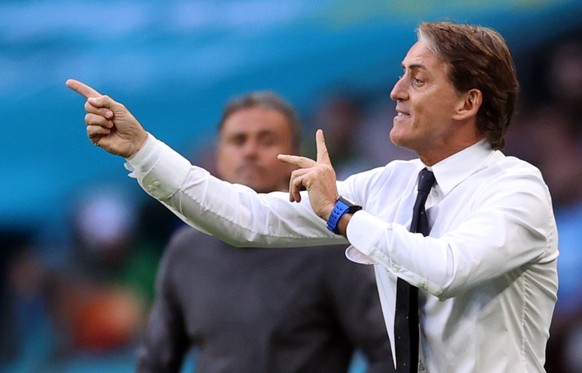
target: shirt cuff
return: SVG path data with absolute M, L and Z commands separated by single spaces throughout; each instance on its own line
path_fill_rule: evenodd
M 390 262 L 388 257 L 378 249 L 379 243 L 387 231 L 391 231 L 391 224 L 383 221 L 363 210 L 353 214 L 347 227 L 346 235 L 351 245 L 346 251 L 346 256 L 351 260 L 358 263 L 367 264 L 374 264 L 379 263 L 385 265 Z
M 131 157 L 127 158 L 125 167 L 130 171 L 129 176 L 137 179 L 142 188 L 149 194 L 159 200 L 167 200 L 182 186 L 192 166 L 189 161 L 162 142 L 158 140 L 152 135 L 148 133 L 148 137 L 139 151 Z
M 140 175 L 145 173 L 151 168 L 158 156 L 159 150 L 156 146 L 157 139 L 152 135 L 148 133 L 148 137 L 138 152 L 127 158 L 126 159 L 125 168 L 130 172 L 129 176 L 135 178 L 139 178 Z

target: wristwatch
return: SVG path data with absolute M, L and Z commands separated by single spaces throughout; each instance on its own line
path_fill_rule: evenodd
M 353 202 L 346 198 L 341 196 L 339 196 L 333 209 L 327 221 L 327 228 L 334 233 L 339 234 L 338 225 L 341 218 L 344 214 L 348 213 L 352 214 L 362 209 L 362 207 L 353 203 Z

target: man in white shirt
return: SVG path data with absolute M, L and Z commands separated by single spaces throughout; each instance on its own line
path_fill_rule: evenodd
M 337 183 L 321 131 L 316 132 L 317 160 L 281 154 L 278 159 L 300 167 L 293 173 L 289 193 L 258 194 L 246 188 L 219 181 L 188 161 L 146 132 L 124 106 L 77 81 L 69 80 L 66 85 L 89 99 L 85 105 L 88 136 L 93 143 L 112 153 L 125 157 L 134 177 L 146 191 L 195 227 L 238 246 L 309 246 L 349 241 L 348 257 L 354 261 L 374 265 L 385 321 L 394 352 L 394 321 L 397 277 L 419 289 L 420 352 L 418 371 L 440 372 L 543 372 L 545 349 L 557 292 L 557 232 L 549 193 L 539 171 L 529 164 L 501 153 L 505 133 L 512 116 L 518 91 L 518 84 L 511 55 L 502 37 L 489 28 L 449 23 L 422 23 L 418 29 L 418 39 L 402 61 L 403 73 L 391 92 L 397 111 L 390 134 L 391 141 L 416 152 L 420 158 L 412 161 L 394 161 L 383 167 L 354 175 Z M 436 180 L 426 203 L 430 235 L 409 232 L 419 173 L 424 167 L 433 172 Z M 358 211 L 349 200 L 363 208 Z

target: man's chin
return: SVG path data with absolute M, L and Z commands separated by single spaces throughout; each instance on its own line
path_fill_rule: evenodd
M 392 131 L 389 136 L 392 143 L 397 146 L 400 147 L 406 148 L 406 141 L 404 137 L 399 134 Z
M 257 181 L 263 180 L 263 176 L 254 175 L 252 176 L 246 175 L 243 177 L 238 177 L 236 181 L 236 183 L 244 185 L 249 187 L 255 190 L 255 191 L 262 192 L 266 189 L 264 185 Z
M 254 190 L 258 193 L 268 193 L 273 191 L 276 190 L 272 187 L 271 186 L 259 185 L 255 183 L 246 183 L 245 185 L 249 186 L 250 188 Z

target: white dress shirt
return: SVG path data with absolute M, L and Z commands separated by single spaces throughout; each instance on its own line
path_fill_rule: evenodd
M 337 184 L 339 193 L 364 207 L 354 214 L 347 228 L 348 247 L 346 254 L 351 260 L 374 265 L 388 333 L 394 350 L 393 327 L 397 276 L 418 287 L 420 296 L 421 355 L 420 370 L 434 373 L 481 372 L 543 372 L 546 344 L 557 292 L 557 232 L 549 193 L 539 171 L 528 163 L 492 150 L 484 140 L 432 166 L 436 181 L 426 204 L 431 231 L 428 237 L 408 232 L 416 193 L 417 175 L 424 166 L 419 160 L 391 162 L 384 167 L 357 174 Z M 259 195 L 249 188 L 220 181 L 196 166 L 150 135 L 142 149 L 128 161 L 127 166 L 143 188 L 191 225 L 237 246 L 306 246 L 346 242 L 343 237 L 329 232 L 324 221 L 314 214 L 303 191 L 301 203 L 290 203 L 287 193 L 277 192 Z

